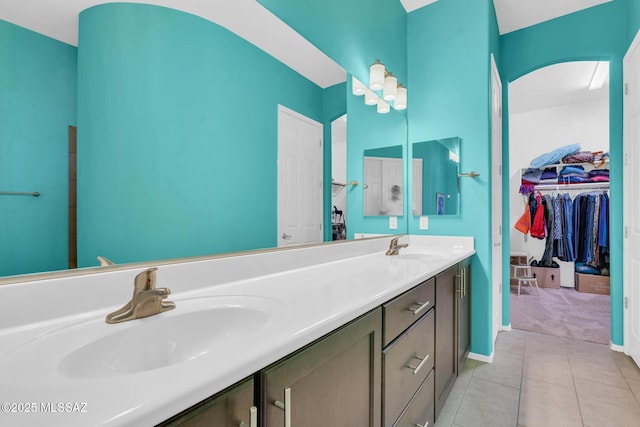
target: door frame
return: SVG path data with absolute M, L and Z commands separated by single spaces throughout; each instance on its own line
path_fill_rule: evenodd
M 633 274 L 633 264 L 630 256 L 631 250 L 628 236 L 629 222 L 632 215 L 633 203 L 624 203 L 624 200 L 631 200 L 633 193 L 637 188 L 631 188 L 633 184 L 630 170 L 633 166 L 634 158 L 628 159 L 628 147 L 632 144 L 631 135 L 633 127 L 630 116 L 629 102 L 625 102 L 629 96 L 635 96 L 640 103 L 638 88 L 633 87 L 629 91 L 627 76 L 631 74 L 627 72 L 629 66 L 631 54 L 640 55 L 640 32 L 639 30 L 623 58 L 623 147 L 623 223 L 624 231 L 622 264 L 623 262 L 623 344 L 622 348 L 624 353 L 632 357 L 638 366 L 640 366 L 640 341 L 632 345 L 632 322 L 640 306 L 640 301 L 634 300 L 632 292 Z M 636 292 L 635 298 L 640 297 L 640 292 Z
M 490 55 L 491 71 L 490 85 L 491 89 L 491 136 L 492 158 L 491 174 L 492 208 L 492 225 L 491 229 L 492 239 L 492 307 L 491 311 L 492 327 L 492 343 L 496 340 L 498 333 L 502 329 L 503 319 L 503 284 L 504 280 L 502 271 L 503 249 L 502 193 L 502 180 L 503 176 L 502 155 L 502 83 L 499 71 L 493 54 Z M 494 89 L 499 92 L 496 97 L 498 104 L 498 109 L 494 109 Z M 494 141 L 494 128 L 498 129 L 497 141 Z M 499 222 L 497 233 L 494 233 L 495 226 L 494 221 Z M 495 126 L 494 121 L 498 119 L 499 123 Z M 498 245 L 500 248 L 499 252 L 495 249 Z M 499 165 L 494 164 L 497 159 Z M 500 152 L 495 152 L 496 147 Z M 494 88 L 494 81 L 497 86 Z M 496 315 L 498 320 L 496 325 Z

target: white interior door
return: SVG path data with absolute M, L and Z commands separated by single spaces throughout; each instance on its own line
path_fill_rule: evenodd
M 640 193 L 640 32 L 639 32 L 624 58 L 623 66 L 624 78 L 624 157 L 623 179 L 624 183 L 624 217 L 625 237 L 623 245 L 624 251 L 624 271 L 623 290 L 625 311 L 624 320 L 624 326 L 625 336 L 624 340 L 625 350 L 635 361 L 640 367 L 640 214 L 640 197 L 636 196 Z
M 492 335 L 494 343 L 502 326 L 502 101 L 502 88 L 499 73 L 493 55 L 491 55 L 491 102 L 492 118 L 491 122 L 492 130 L 492 174 L 491 178 L 492 186 L 492 239 L 493 243 L 492 256 L 492 310 L 493 320 Z
M 322 224 L 323 220 L 323 185 L 322 181 L 323 171 L 323 158 L 322 154 L 323 134 L 323 125 L 282 106 L 279 106 L 278 113 L 278 232 L 277 239 L 279 247 L 322 242 L 323 238 Z

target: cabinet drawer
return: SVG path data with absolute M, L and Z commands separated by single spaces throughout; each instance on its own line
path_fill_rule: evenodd
M 434 366 L 434 315 L 432 310 L 402 335 L 390 346 L 383 351 L 383 410 L 384 426 L 391 426 L 396 420 L 412 397 Z
M 383 346 L 387 345 L 434 305 L 435 299 L 435 278 L 432 278 L 419 285 L 383 305 Z
M 434 427 L 434 372 L 431 371 L 428 377 L 422 384 L 403 413 L 392 427 L 413 427 L 417 426 L 430 427 Z

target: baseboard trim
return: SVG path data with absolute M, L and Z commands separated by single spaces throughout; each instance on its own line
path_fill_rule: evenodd
M 611 350 L 618 352 L 620 352 L 624 353 L 625 349 L 624 350 L 624 346 L 622 346 L 614 344 L 610 341 L 610 342 L 609 346 Z
M 494 354 L 493 352 L 488 356 L 475 353 L 471 352 L 469 352 L 467 357 L 470 359 L 486 363 L 491 363 L 493 362 Z
M 507 324 L 509 325 L 502 325 L 502 331 L 511 331 L 512 329 L 511 324 Z

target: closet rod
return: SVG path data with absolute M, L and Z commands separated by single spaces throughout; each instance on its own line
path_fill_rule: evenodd
M 0 190 L 0 195 L 29 195 L 35 197 L 39 197 L 41 193 L 37 192 L 1 192 Z
M 577 184 L 551 184 L 535 185 L 534 188 L 535 191 L 568 191 L 603 190 L 608 190 L 610 186 L 608 181 L 601 183 Z

